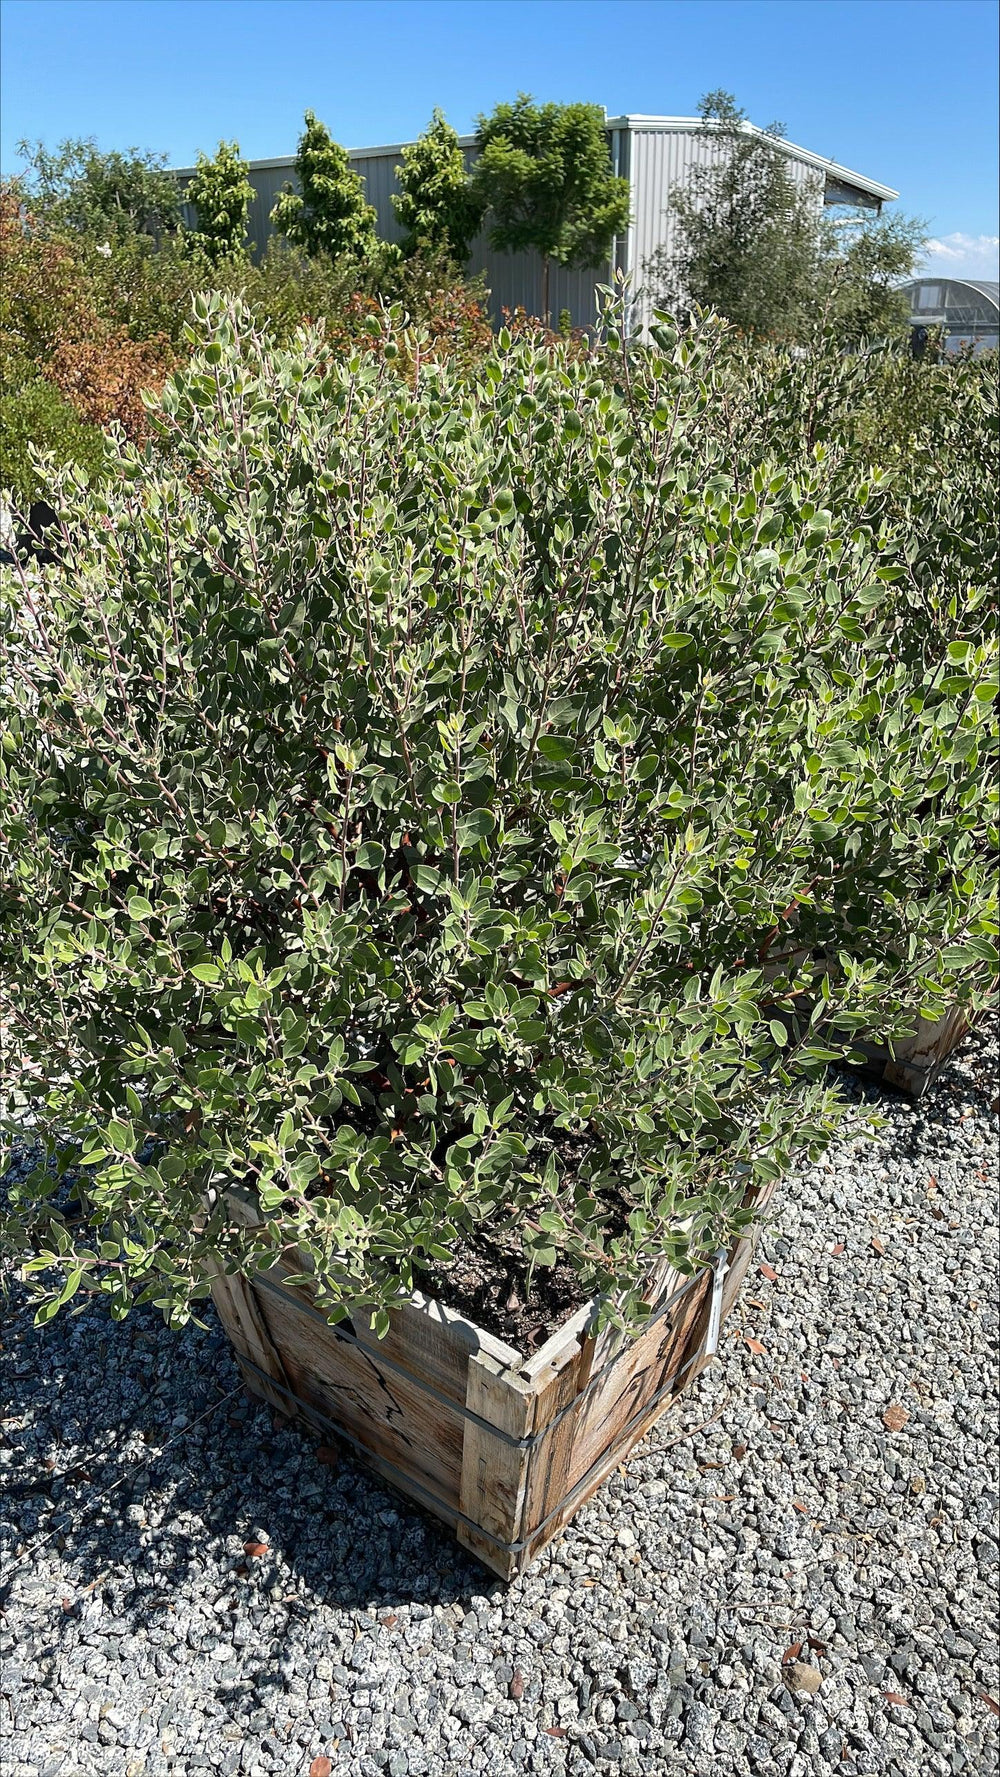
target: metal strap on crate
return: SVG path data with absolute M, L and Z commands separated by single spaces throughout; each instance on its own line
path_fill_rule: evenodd
M 524 1536 L 516 1540 L 503 1539 L 486 1529 L 451 1502 L 438 1495 L 379 1453 L 375 1452 L 337 1422 L 276 1381 L 252 1361 L 240 1354 L 238 1360 L 242 1369 L 251 1371 L 277 1393 L 287 1397 L 301 1413 L 355 1448 L 366 1461 L 376 1460 L 379 1471 L 398 1479 L 402 1492 L 419 1495 L 429 1508 L 447 1520 L 462 1524 L 482 1540 L 488 1542 L 502 1554 L 517 1555 L 533 1544 L 546 1528 L 582 1494 L 607 1459 L 604 1451 L 549 1513 Z M 700 1350 L 676 1371 L 672 1379 L 647 1401 L 625 1426 L 619 1437 L 624 1444 L 631 1433 L 665 1397 L 677 1392 L 678 1379 L 703 1358 L 704 1351 Z M 466 1413 L 494 1434 L 501 1435 L 497 1428 L 472 1413 Z M 521 1441 L 533 1445 L 537 1440 Z
M 332 1323 L 317 1309 L 294 1292 L 279 1285 L 262 1273 L 250 1280 L 254 1289 L 263 1289 L 308 1317 L 314 1318 L 329 1332 L 360 1350 L 369 1362 L 399 1375 L 459 1416 L 487 1431 L 492 1437 L 514 1448 L 530 1452 L 540 1444 L 566 1415 L 577 1410 L 617 1361 L 617 1352 L 598 1370 L 592 1374 L 584 1388 L 558 1411 L 538 1432 L 519 1438 L 497 1426 L 382 1351 L 377 1351 L 341 1323 Z M 714 1278 L 708 1332 L 704 1348 L 698 1354 L 699 1358 L 713 1355 L 717 1349 L 723 1285 L 728 1265 L 728 1253 L 724 1250 L 716 1254 L 710 1268 Z M 704 1270 L 693 1275 L 644 1323 L 643 1332 L 673 1312 L 705 1275 Z
M 720 1249 L 716 1254 L 714 1260 L 714 1273 L 708 1325 L 702 1355 L 706 1357 L 715 1357 L 720 1339 L 724 1287 L 729 1268 L 729 1255 L 727 1249 Z

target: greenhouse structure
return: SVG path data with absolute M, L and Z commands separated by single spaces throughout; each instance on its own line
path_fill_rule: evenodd
M 916 278 L 903 287 L 903 293 L 909 301 L 911 329 L 923 331 L 923 340 L 930 329 L 942 329 L 946 351 L 955 353 L 963 347 L 970 347 L 975 351 L 997 349 L 1000 329 L 1000 282 L 937 277 Z

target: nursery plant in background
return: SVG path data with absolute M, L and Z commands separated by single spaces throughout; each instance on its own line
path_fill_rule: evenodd
M 126 152 L 100 150 L 93 138 L 65 140 L 49 151 L 41 141 L 18 143 L 18 152 L 27 169 L 22 181 L 25 196 L 41 228 L 51 234 L 126 236 L 138 232 L 157 239 L 177 230 L 180 223 L 180 195 L 175 177 L 166 164 L 166 156 L 133 147 Z
M 776 123 L 756 131 L 732 94 L 720 89 L 705 95 L 699 106 L 707 156 L 670 195 L 674 239 L 649 259 L 644 271 L 660 301 L 675 312 L 693 304 L 716 309 L 743 332 L 757 338 L 817 344 L 825 329 L 841 349 L 847 344 L 906 335 L 908 310 L 900 286 L 912 275 L 926 238 L 921 220 L 899 214 L 829 218 L 819 185 L 800 184 L 783 146 L 784 126 Z
M 755 1198 L 826 1140 L 842 1109 L 826 1065 L 862 1037 L 892 1038 L 956 998 L 978 1004 L 995 975 L 995 897 L 985 849 L 997 826 L 988 762 L 997 647 L 980 623 L 982 589 L 966 581 L 917 599 L 873 477 L 845 485 L 835 452 L 748 465 L 705 426 L 732 390 L 724 326 L 711 319 L 684 335 L 662 318 L 648 351 L 582 353 L 559 341 L 505 336 L 468 368 L 426 358 L 398 315 L 371 317 L 374 351 L 333 362 L 318 331 L 276 348 L 242 308 L 203 298 L 192 365 L 169 380 L 156 412 L 157 455 L 122 448 L 100 494 L 64 474 L 58 562 L 4 570 L 2 969 L 16 1116 L 34 1119 L 46 1161 L 12 1190 L 5 1239 L 37 1280 L 43 1319 L 82 1289 L 99 1291 L 117 1316 L 144 1300 L 181 1322 L 215 1282 L 243 1356 L 271 1399 L 316 1399 L 302 1354 L 260 1343 L 261 1291 L 273 1270 L 370 1351 L 384 1335 L 395 1369 L 413 1378 L 416 1352 L 465 1391 L 447 1423 L 426 1423 L 414 1485 L 510 1572 L 559 1518 L 527 1469 L 540 1388 L 549 1425 L 585 1427 L 565 1450 L 566 1512 L 664 1403 L 635 1378 L 693 1372 L 709 1311 L 706 1263 L 748 1233 Z M 420 1340 L 405 1341 L 418 1285 L 482 1322 L 459 1366 L 422 1309 Z M 639 1333 L 606 1373 L 593 1356 L 617 1325 Z M 667 1327 L 658 1306 L 694 1278 L 689 1313 Z M 511 1463 L 500 1504 L 474 1491 L 499 1460 Z M 381 1421 L 373 1459 L 398 1469 L 400 1441 Z M 523 1352 L 554 1319 L 558 1351 Z M 488 1458 L 462 1443 L 500 1423 Z M 60 1179 L 71 1181 L 80 1218 L 67 1219 Z
M 492 245 L 504 252 L 538 251 L 542 261 L 541 318 L 547 326 L 550 320 L 550 265 L 598 267 L 609 262 L 615 236 L 627 231 L 629 218 L 629 184 L 612 170 L 602 107 L 580 103 L 537 105 L 523 93 L 514 103 L 499 104 L 490 116 L 480 118 L 477 138 L 479 150 L 473 173 L 473 189 L 485 215 Z
M 375 209 L 365 200 L 363 182 L 350 166 L 346 150 L 337 143 L 312 111 L 305 111 L 305 129 L 298 143 L 295 165 L 300 190 L 284 189 L 270 215 L 276 233 L 293 246 L 302 247 L 310 256 L 322 253 L 334 259 L 344 256 L 362 263 L 374 254 L 377 246 Z
M 399 191 L 391 197 L 396 218 L 406 231 L 403 242 L 404 253 L 443 253 L 459 268 L 467 262 L 473 239 L 482 219 L 482 206 L 471 183 L 458 137 L 439 110 L 435 110 L 430 124 L 417 141 L 404 149 L 401 165 L 395 169 Z
M 248 176 L 249 164 L 239 156 L 239 143 L 220 141 L 214 160 L 199 154 L 196 171 L 185 191 L 185 199 L 195 207 L 198 226 L 192 237 L 192 245 L 204 253 L 213 267 L 221 261 L 238 259 L 246 253 L 248 211 L 255 192 Z
M 22 514 L 47 491 L 47 477 L 38 470 L 32 452 L 40 453 L 43 459 L 51 457 L 59 466 L 71 462 L 83 467 L 92 479 L 100 475 L 107 445 L 100 429 L 81 420 L 78 413 L 47 378 L 26 373 L 14 387 L 0 387 L 0 487 L 12 496 Z

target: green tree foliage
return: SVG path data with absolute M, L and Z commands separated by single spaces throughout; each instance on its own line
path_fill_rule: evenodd
M 885 1038 L 955 998 L 977 1004 L 995 973 L 995 638 L 981 616 L 990 591 L 964 565 L 942 590 L 906 554 L 923 518 L 923 492 L 889 506 L 879 477 L 840 448 L 793 446 L 787 464 L 767 454 L 763 413 L 717 319 L 683 335 L 661 319 L 647 351 L 623 353 L 614 315 L 601 353 L 504 333 L 469 373 L 433 359 L 389 316 L 370 317 L 373 350 L 337 362 L 317 329 L 275 349 L 241 308 L 206 297 L 192 364 L 162 391 L 158 453 L 121 447 L 98 495 L 62 479 L 62 561 L 0 575 L 2 660 L 0 958 L 8 1085 L 16 1118 L 33 1118 L 47 1163 L 12 1186 L 5 1240 L 39 1279 L 43 1320 L 81 1289 L 102 1293 L 119 1316 L 138 1298 L 182 1320 L 216 1264 L 253 1270 L 298 1246 L 330 1313 L 370 1310 L 378 1329 L 422 1262 L 444 1263 L 471 1237 L 521 1249 L 526 1272 L 564 1257 L 613 1314 L 634 1322 L 651 1263 L 694 1266 L 746 1223 L 745 1191 L 820 1150 L 840 1110 L 826 1067 L 860 1032 Z M 255 1190 L 265 1222 L 242 1230 L 226 1204 L 230 1182 Z M 810 385 L 789 384 L 781 425 L 794 437 Z M 55 1184 L 70 1171 L 83 1219 L 66 1220 Z
M 277 234 L 312 255 L 326 253 L 332 260 L 342 256 L 364 263 L 377 249 L 376 212 L 365 200 L 363 180 L 351 169 L 346 150 L 336 143 L 312 111 L 305 111 L 305 130 L 298 143 L 295 167 L 300 189 L 297 193 L 288 187 L 279 197 L 270 215 Z
M 185 198 L 196 209 L 198 229 L 193 236 L 193 245 L 206 255 L 212 265 L 245 255 L 248 211 L 254 196 L 254 189 L 248 177 L 248 163 L 239 157 L 239 143 L 220 141 L 214 160 L 199 154 L 196 171 L 185 191 Z
M 797 187 L 781 142 L 782 126 L 773 124 L 765 131 L 754 130 L 729 93 L 714 90 L 701 100 L 702 133 L 713 154 L 709 164 L 693 166 L 685 182 L 669 194 L 674 240 L 652 258 L 646 269 L 659 300 L 676 311 L 692 304 L 716 310 L 746 333 L 789 338 L 798 337 L 818 291 L 823 253 L 818 221 L 821 199 L 817 190 Z
M 391 198 L 396 217 L 406 232 L 403 245 L 404 253 L 446 254 L 458 267 L 466 264 L 472 242 L 482 219 L 482 205 L 469 178 L 456 132 L 449 126 L 442 112 L 436 108 L 430 124 L 416 142 L 404 148 L 402 161 L 395 171 L 400 190 Z
M 490 116 L 479 118 L 478 140 L 479 154 L 473 173 L 473 187 L 487 217 L 492 245 L 503 252 L 538 251 L 543 261 L 543 320 L 550 321 L 549 270 L 552 261 L 564 266 L 599 266 L 608 262 L 615 237 L 627 229 L 629 217 L 629 181 L 613 175 L 602 108 L 582 103 L 537 105 L 524 93 L 514 103 L 499 104 Z
M 912 277 L 925 241 L 925 226 L 919 219 L 891 212 L 859 222 L 826 223 L 820 295 L 822 322 L 835 339 L 846 345 L 908 335 L 909 303 L 899 287 Z
M 20 141 L 17 149 L 28 167 L 23 181 L 24 193 L 39 226 L 49 232 L 69 232 L 106 238 L 137 233 L 158 238 L 178 228 L 180 221 L 180 196 L 176 178 L 167 168 L 165 156 L 133 148 L 125 152 L 99 150 L 93 138 L 62 141 L 52 152 L 41 142 Z
M 718 89 L 702 99 L 703 137 L 713 150 L 710 162 L 693 168 L 686 181 L 669 194 L 674 238 L 647 263 L 646 272 L 658 300 L 676 312 L 693 305 L 717 310 L 746 334 L 790 342 L 813 341 L 826 330 L 845 345 L 902 331 L 906 320 L 905 305 L 894 287 L 911 274 L 924 237 L 920 221 L 902 216 L 831 220 L 825 212 L 819 176 L 803 185 L 795 182 L 779 123 L 756 131 L 730 94 Z

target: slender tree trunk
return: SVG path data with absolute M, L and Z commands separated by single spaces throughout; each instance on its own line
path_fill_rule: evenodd
M 545 327 L 550 327 L 549 282 L 550 258 L 547 254 L 543 256 L 542 267 L 542 297 L 543 319 Z

